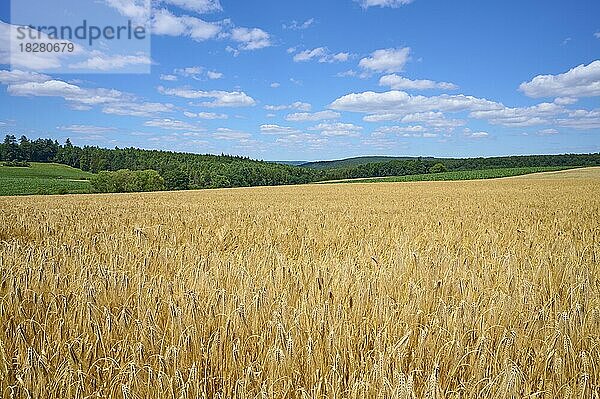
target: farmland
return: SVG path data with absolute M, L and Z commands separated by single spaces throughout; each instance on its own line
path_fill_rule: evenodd
M 92 174 L 68 166 L 50 163 L 31 163 L 31 167 L 14 167 L 0 166 L 0 196 L 7 195 L 59 194 L 74 193 L 86 193 L 90 192 L 90 184 L 88 180 Z
M 520 176 L 536 173 L 560 171 L 570 169 L 566 167 L 522 167 L 520 168 L 498 168 L 478 170 L 457 171 L 399 176 L 377 178 L 361 179 L 353 179 L 332 181 L 336 183 L 347 183 L 402 182 L 435 181 L 449 181 L 468 180 L 491 179 Z
M 159 193 L 0 198 L 0 392 L 2 397 L 82 398 L 86 397 L 145 398 L 515 398 L 598 397 L 600 387 L 600 173 L 597 169 L 582 169 L 535 177 L 474 181 L 315 185 Z

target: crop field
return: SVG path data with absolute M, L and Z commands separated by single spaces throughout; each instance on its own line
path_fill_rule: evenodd
M 313 185 L 163 193 L 0 198 L 0 398 L 571 398 L 599 398 L 600 388 L 600 171 L 592 168 L 536 178 L 443 182 Z
M 497 168 L 477 170 L 454 171 L 438 173 L 432 173 L 411 175 L 374 178 L 356 179 L 352 179 L 335 181 L 335 183 L 358 183 L 403 182 L 432 181 L 451 181 L 468 180 L 491 179 L 520 176 L 536 173 L 547 172 L 556 172 L 571 169 L 570 167 L 520 167 L 516 168 Z
M 91 186 L 88 180 L 93 174 L 63 165 L 48 163 L 31 163 L 31 167 L 10 167 L 2 166 L 0 162 L 0 196 L 17 195 L 54 194 L 77 193 L 89 193 Z

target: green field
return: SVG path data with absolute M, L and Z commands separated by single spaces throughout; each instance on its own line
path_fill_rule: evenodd
M 428 181 L 445 181 L 468 180 L 488 179 L 519 176 L 534 173 L 556 171 L 571 169 L 575 167 L 523 167 L 521 168 L 504 168 L 464 171 L 455 171 L 440 173 L 421 174 L 415 175 L 398 176 L 379 178 L 355 179 L 338 181 L 329 183 L 363 183 L 386 182 L 405 182 Z
M 85 193 L 90 192 L 90 183 L 88 180 L 93 174 L 78 169 L 63 165 L 51 163 L 30 163 L 31 167 L 14 167 L 0 166 L 0 196 L 21 195 L 50 194 Z

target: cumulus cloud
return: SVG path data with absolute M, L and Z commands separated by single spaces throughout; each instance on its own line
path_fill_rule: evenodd
M 226 140 L 243 141 L 248 139 L 252 136 L 245 132 L 233 130 L 228 128 L 218 128 L 216 132 L 212 134 L 214 138 L 222 140 Z
M 476 139 L 480 139 L 489 137 L 489 133 L 484 131 L 482 131 L 474 132 L 467 128 L 465 128 L 464 132 L 464 136 L 470 138 Z
M 200 91 L 187 88 L 167 88 L 160 86 L 158 88 L 159 93 L 166 95 L 174 96 L 189 99 L 212 98 L 215 100 L 208 102 L 203 102 L 196 105 L 200 106 L 211 107 L 247 107 L 256 105 L 256 101 L 245 93 L 238 91 L 233 92 L 221 91 Z
M 161 74 L 160 76 L 160 80 L 167 81 L 177 81 L 178 79 L 178 77 L 174 75 L 168 74 Z
M 301 111 L 310 111 L 312 107 L 312 105 L 308 103 L 298 101 L 288 105 L 267 105 L 263 108 L 266 110 L 271 111 L 290 110 L 293 109 Z
M 135 22 L 139 24 L 145 24 L 150 18 L 151 11 L 150 0 L 105 0 L 105 3 L 109 6 L 115 9 L 122 15 L 127 17 L 131 19 Z
M 45 82 L 53 79 L 47 75 L 34 72 L 19 70 L 16 69 L 12 70 L 0 70 L 0 83 L 7 85 L 30 82 Z
M 282 136 L 277 138 L 275 142 L 279 145 L 283 147 L 287 147 L 292 148 L 296 151 L 299 148 L 308 148 L 312 150 L 319 150 L 325 147 L 329 142 L 327 137 L 306 133 L 299 133 L 295 134 L 291 134 Z
M 222 7 L 219 0 L 161 0 L 165 3 L 176 6 L 183 9 L 194 12 L 202 14 L 211 12 L 222 11 Z
M 392 48 L 376 50 L 368 57 L 361 59 L 359 63 L 359 66 L 366 71 L 392 73 L 402 71 L 405 65 L 410 59 L 410 53 L 411 49 L 408 47 L 403 48 Z
M 439 134 L 431 132 L 426 128 L 419 125 L 413 126 L 386 126 L 378 128 L 374 133 L 373 131 L 372 137 L 376 138 L 380 138 L 385 137 L 390 134 L 406 138 L 413 137 L 434 138 L 439 136 Z
M 275 124 L 265 124 L 260 126 L 260 130 L 262 134 L 277 135 L 282 135 L 297 134 L 301 132 L 291 127 L 282 126 Z
M 167 119 L 156 119 L 148 121 L 144 123 L 145 126 L 150 127 L 159 128 L 169 130 L 186 130 L 190 131 L 195 132 L 203 131 L 203 129 L 195 125 L 190 124 L 186 122 L 178 120 L 165 118 Z
M 535 98 L 548 97 L 570 97 L 575 98 L 600 96 L 600 60 L 597 60 L 587 65 L 580 65 L 572 69 L 565 73 L 556 75 L 538 75 L 529 82 L 525 82 L 520 85 L 519 90 L 529 97 Z
M 193 67 L 178 68 L 174 69 L 173 74 L 176 75 L 174 80 L 178 80 L 175 78 L 178 76 L 191 78 L 198 81 L 208 79 L 215 80 L 223 78 L 224 75 L 220 72 L 208 70 L 201 66 L 191 66 Z
M 413 80 L 394 74 L 382 76 L 379 81 L 379 86 L 388 86 L 392 89 L 397 90 L 426 90 L 431 89 L 450 90 L 454 90 L 458 89 L 458 86 L 454 84 L 446 82 L 437 82 L 430 80 Z
M 261 29 L 257 28 L 245 28 L 241 27 L 239 28 L 234 28 L 231 32 L 230 36 L 233 41 L 240 43 L 238 49 L 243 50 L 255 50 L 264 48 L 272 46 L 270 34 L 266 32 Z
M 185 111 L 184 115 L 190 118 L 197 118 L 209 120 L 226 119 L 228 119 L 228 115 L 226 114 L 219 113 L 205 112 L 196 113 Z
M 224 74 L 219 72 L 213 71 L 207 71 L 207 77 L 212 80 L 215 80 L 223 78 Z
M 413 123 L 424 124 L 431 128 L 438 130 L 442 130 L 451 131 L 455 128 L 465 125 L 465 121 L 457 119 L 447 119 L 442 112 L 431 112 L 414 113 L 405 115 L 389 114 L 375 114 L 366 116 L 362 119 L 367 122 L 381 122 L 392 121 L 405 123 L 409 124 Z
M 294 20 L 289 24 L 283 24 L 282 27 L 283 29 L 296 30 L 303 30 L 308 28 L 314 24 L 315 23 L 315 19 L 314 18 L 310 18 L 304 22 L 299 22 L 295 20 Z
M 74 48 L 74 52 L 23 52 L 19 50 L 17 45 L 38 42 L 38 40 L 27 39 L 23 40 L 10 40 L 17 37 L 17 29 L 19 26 L 10 24 L 0 21 L 0 64 L 10 65 L 16 69 L 45 70 L 51 70 L 61 68 L 72 59 L 86 55 L 84 49 L 77 44 L 67 41 L 61 40 L 61 42 L 68 42 L 73 44 Z M 49 42 L 56 41 L 55 39 L 51 39 L 44 32 L 34 31 L 35 35 L 39 34 L 44 41 Z
M 328 110 L 324 111 L 321 111 L 313 113 L 293 113 L 286 116 L 285 118 L 287 121 L 302 122 L 312 121 L 329 120 L 338 119 L 341 115 L 340 113 Z
M 350 123 L 322 123 L 308 129 L 315 131 L 320 131 L 322 136 L 335 137 L 357 137 L 364 128 Z
M 177 16 L 166 9 L 160 9 L 154 11 L 152 22 L 152 33 L 157 35 L 178 36 L 186 36 L 196 41 L 205 41 L 216 37 L 221 30 L 221 26 L 216 23 L 207 22 L 198 18 L 185 15 L 183 16 Z
M 112 89 L 100 88 L 89 88 L 81 87 L 76 84 L 53 79 L 49 76 L 37 73 L 17 70 L 10 71 L 0 70 L 0 83 L 8 85 L 7 92 L 14 96 L 37 97 L 54 97 L 63 98 L 72 109 L 83 111 L 89 110 L 96 106 L 102 107 L 102 112 L 110 114 L 148 117 L 161 113 L 172 112 L 174 108 L 173 104 L 163 103 L 144 102 L 131 94 Z
M 537 135 L 542 136 L 549 136 L 558 134 L 560 132 L 556 129 L 552 128 L 550 128 L 546 129 L 538 130 Z
M 564 115 L 556 119 L 556 124 L 560 126 L 582 130 L 600 129 L 600 109 L 596 109 L 594 110 L 573 110 L 567 111 L 566 115 Z
M 554 103 L 542 103 L 534 106 L 528 107 L 513 108 L 505 107 L 497 109 L 487 110 L 477 110 L 470 113 L 471 117 L 477 119 L 484 119 L 492 124 L 513 127 L 525 127 L 553 123 L 554 116 L 566 112 L 563 107 Z
M 117 130 L 116 128 L 112 127 L 104 127 L 89 125 L 71 125 L 67 126 L 61 126 L 57 127 L 58 130 L 63 131 L 74 133 L 85 134 L 103 134 L 113 132 Z
M 346 52 L 342 52 L 335 54 L 330 52 L 329 48 L 323 47 L 319 47 L 311 50 L 305 50 L 294 55 L 293 60 L 296 62 L 305 62 L 313 60 L 316 60 L 320 63 L 325 63 L 344 62 L 348 60 L 350 56 L 350 54 Z
M 428 96 L 412 96 L 405 92 L 396 90 L 381 93 L 371 91 L 360 93 L 354 93 L 346 95 L 335 100 L 330 106 L 331 109 L 338 111 L 347 111 L 364 113 L 376 115 L 385 115 L 389 117 L 394 114 L 397 118 L 413 113 L 429 112 L 433 111 L 446 112 L 454 112 L 501 109 L 504 107 L 500 104 L 492 101 L 471 96 L 459 95 L 449 95 L 445 94 L 438 96 L 426 97 Z
M 83 61 L 67 65 L 71 69 L 83 69 L 97 71 L 113 71 L 136 65 L 151 65 L 152 62 L 149 56 L 145 54 L 129 55 L 109 55 L 96 50 L 90 53 L 88 58 Z
M 360 3 L 363 8 L 366 9 L 370 7 L 388 7 L 395 8 L 412 3 L 415 0 L 355 0 Z

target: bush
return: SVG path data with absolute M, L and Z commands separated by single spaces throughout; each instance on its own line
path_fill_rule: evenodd
M 133 171 L 124 169 L 116 171 L 101 171 L 90 179 L 92 186 L 92 191 L 98 193 L 136 192 L 161 191 L 165 189 L 165 181 L 155 170 Z
M 8 162 L 4 162 L 3 166 L 10 167 L 28 167 L 32 166 L 27 162 L 23 161 L 6 161 Z

